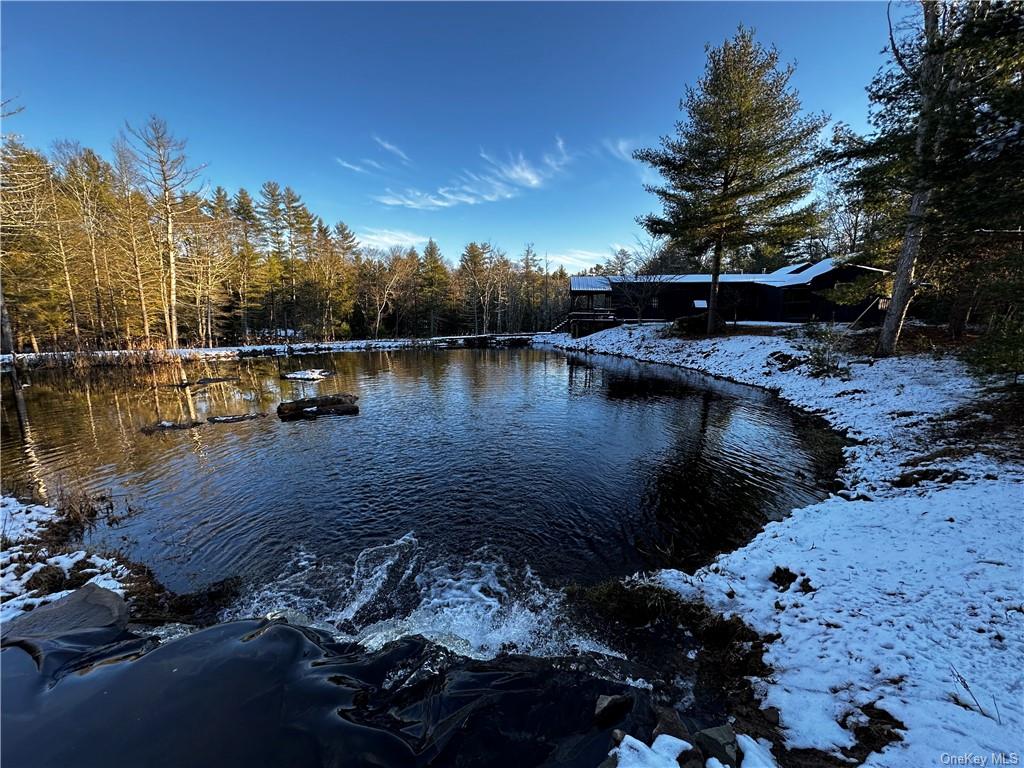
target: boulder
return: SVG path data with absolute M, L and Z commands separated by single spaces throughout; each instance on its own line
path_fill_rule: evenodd
M 597 699 L 594 714 L 595 724 L 600 728 L 607 728 L 620 722 L 632 711 L 634 701 L 632 695 L 600 695 Z
M 693 737 L 682 722 L 678 713 L 670 707 L 656 706 L 655 708 L 658 718 L 657 723 L 653 732 L 653 738 L 655 739 L 660 735 L 664 734 L 678 738 L 692 745 L 694 741 Z
M 21 639 L 50 638 L 85 629 L 110 629 L 123 630 L 128 624 L 128 612 L 124 599 L 116 593 L 91 583 L 85 585 L 57 601 L 40 606 L 9 623 L 4 629 L 4 642 L 16 638 Z
M 738 746 L 735 733 L 729 725 L 724 725 L 699 731 L 695 736 L 696 745 L 707 759 L 713 757 L 725 766 L 736 768 L 740 765 Z
M 354 415 L 359 413 L 359 409 L 356 404 L 357 396 L 346 393 L 281 402 L 277 408 L 277 415 L 283 420 L 315 417 L 319 415 L 333 414 L 340 415 Z

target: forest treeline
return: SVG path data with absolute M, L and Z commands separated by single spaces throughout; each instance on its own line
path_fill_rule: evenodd
M 704 75 L 685 89 L 675 130 L 633 156 L 657 172 L 662 182 L 646 186 L 662 210 L 637 217 L 651 239 L 618 253 L 593 271 L 644 274 L 704 271 L 712 275 L 707 315 L 708 333 L 722 330 L 717 310 L 718 276 L 725 271 L 768 271 L 786 263 L 830 257 L 877 269 L 860 283 L 842 286 L 831 298 L 855 303 L 870 297 L 889 298 L 876 352 L 892 355 L 911 304 L 921 316 L 946 322 L 955 338 L 970 326 L 982 329 L 995 350 L 1012 350 L 1010 365 L 1024 366 L 1024 2 L 921 0 L 889 33 L 888 56 L 868 88 L 871 130 L 864 136 L 839 123 L 825 139 L 828 116 L 807 111 L 791 81 L 795 69 L 743 27 L 718 47 L 708 46 Z M 307 208 L 297 191 L 270 181 L 255 191 L 202 190 L 184 143 L 156 116 L 140 127 L 126 129 L 106 156 L 66 141 L 43 153 L 5 135 L 0 162 L 4 302 L 18 349 L 129 348 L 240 343 L 296 333 L 307 340 L 550 329 L 568 310 L 568 275 L 543 268 L 531 247 L 512 257 L 488 243 L 471 243 L 446 261 L 433 241 L 417 249 L 365 247 L 344 223 L 327 223 Z
M 191 165 L 184 140 L 176 138 L 164 121 L 155 116 L 138 129 L 129 127 L 113 142 L 109 162 L 97 152 L 73 142 L 61 142 L 45 154 L 6 136 L 2 151 L 2 213 L 3 293 L 17 350 L 127 349 L 236 344 L 286 338 L 311 340 L 529 331 L 549 328 L 566 312 L 568 277 L 563 269 L 549 271 L 530 245 L 513 257 L 490 243 L 469 243 L 452 266 L 432 239 L 421 249 L 396 246 L 384 249 L 363 245 L 344 222 L 329 224 L 312 212 L 294 189 L 269 180 L 254 193 L 217 187 L 205 195 L 198 186 L 200 167 Z

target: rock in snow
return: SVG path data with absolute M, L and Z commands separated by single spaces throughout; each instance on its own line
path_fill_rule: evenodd
M 754 681 L 765 707 L 777 707 L 788 748 L 816 748 L 837 755 L 855 742 L 854 729 L 867 721 L 864 709 L 881 708 L 902 722 L 901 739 L 868 756 L 866 766 L 942 765 L 943 756 L 1019 754 L 1024 741 L 1024 610 L 1022 606 L 1024 519 L 1024 467 L 987 456 L 950 451 L 924 462 L 950 482 L 927 479 L 906 488 L 893 483 L 907 471 L 904 463 L 935 451 L 929 423 L 983 395 L 984 383 L 972 378 L 958 359 L 919 355 L 873 360 L 870 365 L 847 359 L 849 379 L 810 377 L 798 339 L 748 335 L 698 340 L 662 338 L 662 325 L 620 327 L 575 340 L 563 335 L 536 338 L 563 349 L 626 356 L 645 361 L 682 366 L 743 383 L 773 388 L 787 401 L 820 415 L 861 442 L 846 449 L 847 465 L 840 475 L 848 490 L 770 524 L 751 543 L 693 574 L 663 570 L 657 581 L 687 598 L 702 600 L 725 615 L 737 615 L 761 634 L 777 636 L 764 655 L 772 676 Z M 814 591 L 780 590 L 770 577 L 781 566 L 810 579 Z M 767 764 L 771 754 L 740 737 L 744 766 Z

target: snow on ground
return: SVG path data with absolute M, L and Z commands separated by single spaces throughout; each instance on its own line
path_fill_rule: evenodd
M 841 477 L 848 490 L 770 525 L 746 547 L 724 556 L 692 576 L 665 570 L 656 579 L 684 597 L 700 599 L 727 615 L 737 615 L 762 634 L 780 636 L 768 646 L 765 659 L 774 671 L 768 679 L 754 681 L 766 705 L 779 708 L 786 746 L 816 748 L 836 754 L 854 742 L 852 728 L 866 719 L 859 707 L 872 703 L 904 722 L 903 739 L 868 757 L 867 766 L 939 766 L 966 754 L 1021 753 L 1024 743 L 1024 567 L 1024 468 L 980 455 L 958 456 L 929 443 L 930 429 L 945 413 L 983 395 L 983 387 L 957 359 L 920 356 L 861 361 L 846 358 L 848 377 L 814 378 L 808 375 L 804 342 L 779 336 L 738 336 L 698 341 L 660 338 L 661 326 L 624 326 L 576 340 L 563 335 L 547 339 L 561 349 L 612 354 L 677 365 L 776 390 L 783 399 L 822 416 L 860 442 L 847 449 L 847 465 Z M 906 488 L 892 485 L 914 458 L 913 468 L 935 469 L 946 478 L 922 479 Z M 790 569 L 799 579 L 783 591 L 768 578 L 777 566 Z
M 41 547 L 36 539 L 44 526 L 57 518 L 57 512 L 50 508 L 38 505 L 24 504 L 11 497 L 1 496 L 0 504 L 3 526 L 4 547 L 0 555 L 0 624 L 13 620 L 22 612 L 43 603 L 52 602 L 69 594 L 72 589 L 43 595 L 29 588 L 29 580 L 48 565 L 60 568 L 66 577 L 74 570 L 82 576 L 88 576 L 87 582 L 124 594 L 124 582 L 129 576 L 128 569 L 114 560 L 84 551 L 56 552 L 52 553 Z
M 53 521 L 56 514 L 51 508 L 39 505 L 23 504 L 12 497 L 2 496 L 0 500 L 0 533 L 8 542 L 15 542 L 34 537 L 40 532 L 41 527 Z
M 617 756 L 617 768 L 678 768 L 677 757 L 683 752 L 690 749 L 692 745 L 685 741 L 667 734 L 660 734 L 650 747 L 633 737 L 627 735 L 618 746 L 608 754 Z
M 657 736 L 652 745 L 648 746 L 631 736 L 625 736 L 619 745 L 608 754 L 616 757 L 616 768 L 678 768 L 677 758 L 684 752 L 691 749 L 692 745 L 686 741 L 667 734 L 662 734 Z M 741 757 L 742 768 L 779 768 L 771 752 L 769 743 L 765 740 L 756 740 L 744 734 L 737 734 L 737 743 Z M 706 768 L 717 768 L 723 764 L 713 757 L 706 760 Z

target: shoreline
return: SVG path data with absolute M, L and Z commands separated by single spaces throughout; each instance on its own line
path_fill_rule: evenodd
M 172 364 L 177 361 L 186 362 L 204 360 L 237 360 L 249 357 L 265 357 L 342 352 L 385 351 L 421 348 L 426 349 L 443 349 L 481 336 L 461 335 L 423 338 L 373 339 L 320 342 L 266 343 L 218 347 L 204 347 L 169 349 L 111 350 L 90 350 L 61 352 L 17 353 L 18 363 L 30 369 L 62 365 L 74 365 L 81 362 L 93 366 L 113 366 L 130 363 L 149 364 Z M 518 339 L 543 338 L 546 334 L 525 332 L 521 334 L 486 334 L 482 336 L 498 339 Z M 0 354 L 0 370 L 5 372 L 13 368 L 14 354 Z
M 775 393 L 784 403 L 816 416 L 857 442 L 843 450 L 846 460 L 837 477 L 843 488 L 822 502 L 794 510 L 784 520 L 768 524 L 748 544 L 720 556 L 691 576 L 668 569 L 641 583 L 666 588 L 686 602 L 702 605 L 725 620 L 739 619 L 761 638 L 754 643 L 768 669 L 764 674 L 736 678 L 752 691 L 749 700 L 735 702 L 741 720 L 760 711 L 763 728 L 789 757 L 820 755 L 842 760 L 864 747 L 863 732 L 890 714 L 900 739 L 867 756 L 866 765 L 928 764 L 947 754 L 1009 752 L 1024 720 L 1019 669 L 1024 668 L 1024 607 L 1020 603 L 1022 523 L 1014 513 L 1024 498 L 1024 466 L 970 450 L 961 455 L 931 435 L 949 414 L 985 396 L 985 382 L 972 378 L 959 360 L 921 355 L 883 360 L 848 358 L 849 374 L 841 379 L 808 375 L 807 342 L 791 329 L 774 329 L 786 334 L 687 340 L 660 337 L 663 325 L 622 326 L 574 341 L 563 335 L 534 337 L 534 347 L 616 356 L 678 367 Z M 125 593 L 128 566 L 82 551 L 47 564 L 80 581 L 96 569 L 89 581 Z M 434 346 L 408 340 L 292 346 L 296 354 Z M 5 521 L 16 503 L 28 511 L 29 535 L 45 521 L 44 508 L 5 499 L 0 504 Z M 11 557 L 22 545 L 5 530 L 4 587 L 13 574 Z M 883 552 L 888 561 L 866 564 L 859 556 L 864 551 Z M 190 351 L 238 357 L 240 347 Z M 58 594 L 27 598 L 33 604 L 58 598 Z M 959 605 L 968 606 L 969 616 L 953 614 Z M 985 550 L 971 551 L 972 542 L 984 542 Z M 18 577 L 22 592 L 30 575 Z M 3 605 L 6 615 L 20 600 Z
M 919 355 L 878 360 L 842 356 L 846 376 L 813 378 L 808 372 L 809 343 L 798 334 L 687 340 L 661 337 L 665 324 L 619 327 L 574 340 L 563 334 L 540 342 L 563 351 L 613 355 L 675 366 L 773 391 L 785 402 L 818 416 L 857 442 L 845 449 L 847 461 L 838 477 L 846 488 L 822 502 L 792 511 L 783 521 L 769 523 L 747 546 L 721 556 L 692 575 L 664 570 L 651 579 L 684 600 L 699 602 L 727 618 L 738 617 L 764 638 L 768 674 L 748 678 L 762 707 L 778 713 L 781 747 L 789 753 L 815 750 L 843 760 L 882 713 L 893 717 L 899 739 L 868 755 L 865 765 L 938 765 L 944 755 L 1015 753 L 1024 722 L 1020 669 L 1024 669 L 1024 608 L 1021 604 L 1024 468 L 1017 460 L 984 455 L 984 444 L 966 449 L 933 436 L 957 409 L 973 408 L 986 394 L 986 382 L 974 378 L 956 358 Z M 869 563 L 861 555 L 877 552 Z

